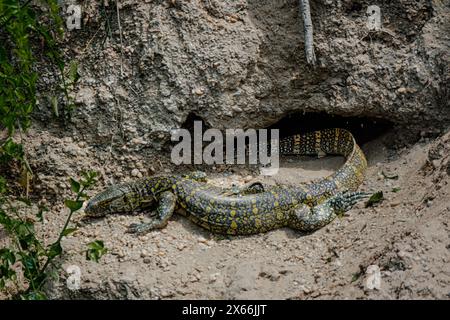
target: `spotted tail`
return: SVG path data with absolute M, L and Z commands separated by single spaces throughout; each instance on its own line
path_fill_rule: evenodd
M 337 128 L 327 129 L 287 137 L 280 140 L 280 153 L 283 155 L 311 155 L 334 154 L 346 157 L 346 161 L 344 165 L 330 176 L 311 183 L 307 184 L 306 188 L 313 198 L 314 202 L 319 201 L 324 198 L 346 190 L 355 191 L 363 181 L 366 168 L 367 168 L 367 161 L 362 151 L 356 142 L 352 134 L 348 130 Z

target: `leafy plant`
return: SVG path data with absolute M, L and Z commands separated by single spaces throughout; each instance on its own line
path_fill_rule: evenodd
M 54 33 L 62 34 L 62 22 L 59 12 L 57 0 L 40 0 L 48 12 L 44 17 L 48 19 L 39 19 L 36 8 L 30 8 L 31 1 L 22 2 L 18 0 L 2 0 L 0 4 L 0 35 L 2 42 L 0 49 L 0 125 L 6 128 L 11 136 L 18 127 L 26 130 L 30 124 L 30 116 L 36 103 L 36 86 L 38 75 L 34 68 L 35 57 L 33 53 L 37 50 L 33 48 L 31 39 L 38 39 L 42 40 L 54 62 L 61 60 L 59 51 L 56 47 Z
M 8 174 L 3 177 L 3 168 L 13 169 L 13 164 L 18 164 L 20 177 L 19 181 L 26 189 L 26 198 L 17 198 L 28 206 L 32 204 L 28 197 L 29 183 L 32 172 L 26 156 L 23 135 L 31 123 L 31 114 L 37 102 L 36 91 L 38 76 L 35 65 L 36 57 L 49 60 L 60 80 L 58 90 L 62 92 L 66 100 L 63 108 L 59 108 L 57 95 L 50 98 L 55 115 L 64 120 L 69 119 L 74 106 L 73 100 L 69 94 L 79 77 L 77 62 L 67 64 L 58 46 L 58 37 L 63 34 L 62 21 L 59 12 L 58 0 L 23 1 L 19 0 L 1 0 L 0 5 L 0 39 L 3 43 L 0 47 L 0 131 L 6 132 L 6 138 L 0 138 L 0 209 L 0 225 L 9 235 L 12 242 L 9 247 L 0 248 L 0 290 L 4 288 L 7 281 L 16 280 L 19 269 L 26 281 L 24 290 L 20 290 L 19 297 L 26 299 L 46 299 L 42 289 L 50 274 L 48 270 L 54 266 L 55 259 L 62 254 L 61 239 L 77 230 L 69 227 L 72 215 L 80 209 L 87 198 L 85 191 L 95 183 L 96 172 L 85 173 L 80 181 L 70 178 L 71 188 L 76 195 L 75 199 L 65 199 L 65 205 L 70 211 L 57 239 L 51 244 L 47 246 L 37 238 L 34 227 L 36 220 L 42 223 L 44 212 L 48 209 L 40 207 L 35 219 L 23 218 L 16 207 L 10 201 L 14 193 L 9 190 L 6 176 L 10 179 L 14 176 L 15 170 L 8 170 Z M 92 248 L 97 261 L 106 251 L 102 242 L 98 241 L 99 248 Z M 14 137 L 17 131 L 20 135 L 20 143 Z
M 368 207 L 370 207 L 377 203 L 381 202 L 384 198 L 383 192 L 381 191 L 374 193 L 369 199 L 366 203 L 365 205 L 366 209 Z
M 45 299 L 46 297 L 42 289 L 45 282 L 49 277 L 49 267 L 54 266 L 55 259 L 61 255 L 63 251 L 61 244 L 62 238 L 76 231 L 76 228 L 70 228 L 69 224 L 74 213 L 81 209 L 84 201 L 88 198 L 85 191 L 96 183 L 97 172 L 88 172 L 83 174 L 83 178 L 79 181 L 71 178 L 70 181 L 73 191 L 76 195 L 75 199 L 65 199 L 65 206 L 69 209 L 69 213 L 57 239 L 49 245 L 45 246 L 43 242 L 36 237 L 34 226 L 35 222 L 29 219 L 22 218 L 19 214 L 17 208 L 3 198 L 3 202 L 0 208 L 0 223 L 8 233 L 13 242 L 12 247 L 8 248 L 4 248 L 0 250 L 0 290 L 5 287 L 6 281 L 11 280 L 16 280 L 16 268 L 14 267 L 18 262 L 29 287 L 19 294 L 21 299 Z M 102 241 L 96 240 L 97 247 L 90 246 L 97 261 L 106 251 Z M 39 221 L 42 221 L 42 216 L 45 209 L 41 208 L 36 216 Z M 12 214 L 7 214 L 5 209 L 6 205 Z
M 104 242 L 100 240 L 96 240 L 88 244 L 88 249 L 86 252 L 86 259 L 98 262 L 101 257 L 102 256 L 107 253 L 107 248 L 105 248 L 104 243 Z

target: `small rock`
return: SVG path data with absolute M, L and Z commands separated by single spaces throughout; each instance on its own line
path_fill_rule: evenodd
M 132 176 L 134 177 L 138 177 L 138 176 L 140 173 L 141 172 L 137 169 L 133 169 L 131 173 Z
M 390 203 L 390 205 L 391 207 L 395 207 L 401 204 L 401 201 L 397 201 Z
M 162 289 L 160 295 L 161 297 L 165 298 L 172 297 L 173 295 L 173 293 L 171 291 Z
M 311 292 L 310 288 L 306 287 L 308 286 L 303 286 L 302 290 L 304 294 L 310 294 Z
M 141 252 L 141 257 L 144 258 L 148 256 L 149 255 L 147 250 L 143 249 Z
M 209 278 L 209 283 L 213 283 L 217 281 L 217 279 L 220 275 L 220 273 L 214 273 L 210 275 Z
M 197 89 L 196 87 L 193 91 L 193 93 L 194 93 L 199 96 L 205 95 L 203 94 L 205 93 L 203 88 L 199 87 Z

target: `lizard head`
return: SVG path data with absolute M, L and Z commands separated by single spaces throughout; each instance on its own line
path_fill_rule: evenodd
M 92 217 L 99 217 L 114 213 L 124 213 L 131 212 L 139 208 L 143 204 L 139 202 L 140 196 L 135 192 L 130 184 L 124 184 L 120 185 L 112 186 L 90 199 L 85 209 L 86 215 Z

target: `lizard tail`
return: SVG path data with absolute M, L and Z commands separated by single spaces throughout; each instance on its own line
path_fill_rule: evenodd
M 334 154 L 346 157 L 346 161 L 344 165 L 334 173 L 327 177 L 306 185 L 307 188 L 312 197 L 319 202 L 324 198 L 346 190 L 355 191 L 363 181 L 367 165 L 367 161 L 362 151 L 356 142 L 352 134 L 347 130 L 339 128 L 321 130 L 290 136 L 280 140 L 280 153 L 283 155 L 315 155 Z

